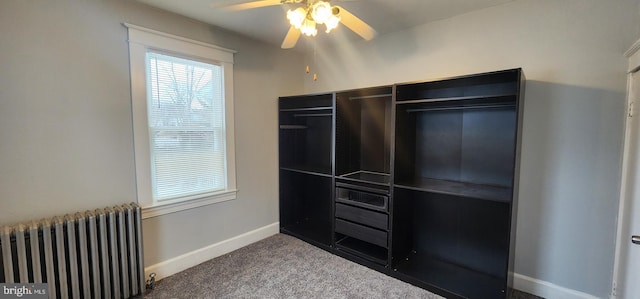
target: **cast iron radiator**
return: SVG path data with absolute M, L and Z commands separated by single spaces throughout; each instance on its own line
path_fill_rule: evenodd
M 145 289 L 141 224 L 141 209 L 136 203 L 84 212 L 23 224 L 0 227 L 0 283 L 47 283 L 49 298 L 129 298 L 142 295 Z

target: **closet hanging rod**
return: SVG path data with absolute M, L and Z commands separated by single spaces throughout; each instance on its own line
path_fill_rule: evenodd
M 331 110 L 334 108 L 331 106 L 320 106 L 322 107 L 317 107 L 299 108 L 294 108 L 280 109 L 281 112 L 285 112 L 302 111 L 306 111 L 325 110 Z
M 305 129 L 309 128 L 307 126 L 299 125 L 280 125 L 280 129 Z
M 422 103 L 439 102 L 443 102 L 463 100 L 475 100 L 495 98 L 507 98 L 517 96 L 513 93 L 502 93 L 500 94 L 489 94 L 483 95 L 465 96 L 453 97 L 431 98 L 418 99 L 408 100 L 403 100 L 397 101 L 397 104 L 413 104 Z
M 443 107 L 425 108 L 407 109 L 406 112 L 408 113 L 417 112 L 436 111 L 451 110 L 472 109 L 480 109 L 495 108 L 514 107 L 517 105 L 513 104 L 505 104 L 503 105 L 489 105 L 473 106 L 469 106 L 447 107 Z
M 393 95 L 391 94 L 379 94 L 381 95 L 377 95 L 361 96 L 357 96 L 347 98 L 350 100 L 355 100 L 366 99 L 375 98 L 390 97 Z
M 293 117 L 317 117 L 332 116 L 331 112 L 326 114 L 294 114 Z

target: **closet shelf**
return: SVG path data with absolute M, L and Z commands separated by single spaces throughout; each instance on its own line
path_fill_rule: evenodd
M 410 180 L 402 181 L 395 183 L 394 187 L 443 194 L 452 195 L 485 200 L 509 203 L 511 199 L 512 192 L 511 188 L 489 185 L 475 184 L 471 183 L 423 178 L 415 178 Z
M 425 284 L 439 288 L 463 297 L 486 298 L 498 298 L 504 296 L 504 288 L 506 278 L 502 277 L 497 277 L 484 273 L 476 271 L 432 257 L 414 253 L 409 255 L 406 259 L 401 260 L 394 266 L 394 272 L 401 275 L 401 277 L 411 281 L 417 281 L 422 284 Z
M 350 173 L 339 176 L 337 178 L 360 182 L 371 183 L 384 186 L 389 186 L 390 182 L 390 178 L 389 174 L 361 170 L 354 172 Z
M 281 170 L 296 172 L 305 174 L 323 176 L 328 177 L 332 177 L 330 170 L 325 169 L 325 167 L 318 166 L 302 165 L 296 165 L 292 166 L 281 166 L 280 169 Z
M 375 245 L 347 236 L 343 236 L 343 237 L 336 241 L 336 248 L 338 249 L 382 265 L 387 265 L 387 249 L 379 246 Z

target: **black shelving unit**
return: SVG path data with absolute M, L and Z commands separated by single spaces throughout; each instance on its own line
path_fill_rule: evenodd
M 367 261 L 382 267 L 387 267 L 389 259 L 390 229 L 389 221 L 390 173 L 390 153 L 392 116 L 392 86 L 385 86 L 340 92 L 336 94 L 336 154 L 334 243 L 337 253 L 358 262 Z
M 279 98 L 279 116 L 280 208 L 280 226 L 281 232 L 295 236 L 316 245 L 326 248 L 331 247 L 331 215 L 333 184 L 333 146 L 334 100 L 332 94 L 285 97 Z
M 280 218 L 281 232 L 289 234 L 356 262 L 450 298 L 508 298 L 512 286 L 517 202 L 519 147 L 524 79 L 521 68 L 502 71 L 324 94 L 279 98 Z
M 516 186 L 516 167 L 518 151 L 519 108 L 523 77 L 520 69 L 511 70 L 426 82 L 397 85 L 396 92 L 395 147 L 393 197 L 393 273 L 398 277 L 449 296 L 468 298 L 506 298 L 512 283 L 512 265 L 515 225 L 515 211 L 514 190 Z

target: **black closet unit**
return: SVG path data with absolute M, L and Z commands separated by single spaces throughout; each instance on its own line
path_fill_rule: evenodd
M 390 147 L 392 116 L 392 86 L 386 86 L 339 92 L 336 95 L 336 153 L 334 243 L 337 253 L 371 267 L 384 267 L 388 266 L 390 237 L 389 228 L 390 166 Z
M 517 187 L 518 136 L 520 117 L 520 100 L 524 79 L 520 69 L 510 70 L 427 82 L 397 85 L 396 100 L 393 208 L 393 274 L 402 279 L 449 296 L 468 298 L 506 298 L 512 283 L 516 205 L 514 194 Z
M 279 102 L 279 152 L 280 228 L 281 232 L 292 235 L 318 246 L 328 248 L 331 244 L 331 206 L 333 186 L 333 127 L 334 103 L 333 94 L 314 95 L 287 97 L 280 97 Z
M 450 298 L 508 298 L 512 285 L 516 219 L 520 138 L 525 78 L 521 68 L 428 81 L 359 89 L 326 94 L 279 98 L 280 223 L 282 232 L 295 236 L 319 247 L 374 269 Z

